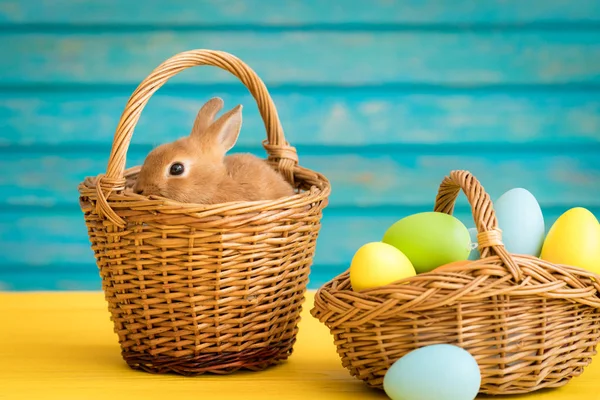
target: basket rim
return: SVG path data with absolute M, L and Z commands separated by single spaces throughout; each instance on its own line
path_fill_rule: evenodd
M 309 206 L 328 200 L 331 190 L 330 181 L 321 173 L 296 165 L 294 169 L 296 173 L 312 175 L 312 180 L 317 180 L 321 186 L 311 185 L 311 188 L 299 193 L 270 200 L 234 201 L 213 204 L 185 203 L 159 196 L 146 196 L 123 190 L 113 190 L 105 197 L 107 202 L 114 200 L 118 203 L 112 202 L 111 206 L 116 209 L 130 206 L 128 202 L 143 202 L 145 207 L 152 206 L 160 208 L 152 211 L 161 212 L 161 208 L 172 213 L 174 209 L 187 213 L 210 213 L 210 215 L 217 215 L 221 212 L 226 212 L 230 215 L 236 211 L 240 214 L 286 209 L 291 209 Z M 95 176 L 87 176 L 78 186 L 80 197 L 84 196 L 98 200 L 96 195 L 97 189 L 97 182 L 105 175 L 99 174 Z M 140 166 L 135 166 L 125 170 L 125 178 L 130 177 L 139 172 Z M 297 182 L 301 182 L 305 179 L 297 179 Z
M 410 284 L 426 281 L 443 281 L 443 277 L 452 278 L 465 277 L 469 276 L 464 272 L 471 273 L 493 266 L 506 269 L 497 255 L 473 260 L 464 260 L 468 263 L 461 265 L 450 265 L 441 266 L 431 271 L 395 281 L 385 285 L 359 291 L 355 291 L 351 288 L 349 269 L 339 274 L 319 287 L 315 294 L 315 300 L 312 315 L 316 317 L 318 313 L 335 308 L 322 297 L 325 296 L 349 303 L 360 300 L 363 310 L 368 303 L 372 308 L 376 308 L 390 301 L 406 304 L 422 295 L 417 291 L 425 292 L 421 286 Z M 582 305 L 600 309 L 600 276 L 594 273 L 575 266 L 551 263 L 530 255 L 511 254 L 514 259 L 520 261 L 542 263 L 542 267 L 547 267 L 561 273 L 566 277 L 563 281 L 565 285 L 559 288 L 545 290 L 539 293 L 535 292 L 533 285 L 513 282 L 515 280 L 508 280 L 513 289 L 503 294 L 522 297 L 527 296 L 568 300 Z M 595 279 L 596 283 L 587 286 L 595 288 L 595 293 L 585 297 L 583 292 L 576 295 L 577 288 L 575 284 L 568 285 L 566 278 L 582 278 Z M 413 289 L 414 295 L 412 299 L 402 300 L 398 295 L 402 290 L 409 288 Z M 401 297 L 406 298 L 410 296 L 405 290 Z M 567 295 L 566 290 L 573 288 L 573 293 Z M 586 301 L 586 297 L 593 297 L 595 301 Z M 484 293 L 479 297 L 484 298 L 490 296 Z M 460 297 L 455 299 L 452 303 L 461 301 Z M 341 284 L 347 284 L 341 288 L 337 286 Z M 407 307 L 406 311 L 410 311 L 413 307 Z M 476 301 L 470 299 L 462 301 Z M 585 287 L 581 286 L 579 290 Z

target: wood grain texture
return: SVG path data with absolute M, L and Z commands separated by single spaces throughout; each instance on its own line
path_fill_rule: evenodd
M 4 256 L 0 261 L 1 269 L 14 270 L 12 266 L 29 264 L 32 272 L 43 270 L 51 266 L 56 270 L 64 269 L 69 270 L 78 269 L 82 265 L 94 266 L 93 254 L 90 248 L 85 226 L 80 215 L 73 210 L 66 210 L 59 213 L 5 212 L 0 213 L 0 243 Z M 356 249 L 366 242 L 380 240 L 384 232 L 392 223 L 416 210 L 429 211 L 433 209 L 433 200 L 429 207 L 409 208 L 398 207 L 383 211 L 364 209 L 355 209 L 329 212 L 325 212 L 315 258 L 316 265 L 335 265 L 348 263 Z M 456 215 L 472 227 L 472 218 L 466 209 Z M 26 251 L 31 248 L 36 248 L 35 252 Z M 549 219 L 557 215 L 548 215 Z
M 54 266 L 49 266 L 43 269 L 38 269 L 28 266 L 14 266 L 0 269 L 0 291 L 98 291 L 102 290 L 101 279 L 94 263 L 81 265 L 78 269 L 68 268 L 64 270 L 60 270 Z
M 581 145 L 600 144 L 600 95 L 596 91 L 580 89 L 525 91 L 412 90 L 319 88 L 313 89 L 276 89 L 271 91 L 288 140 L 294 145 L 331 146 L 392 144 L 456 146 L 467 145 L 532 145 L 531 150 L 548 145 Z M 121 113 L 133 88 L 126 87 L 119 90 L 96 90 L 92 91 L 68 90 L 0 93 L 0 120 L 2 124 L 1 146 L 19 145 L 60 146 L 110 144 Z M 254 101 L 244 88 L 204 86 L 178 87 L 170 91 L 168 85 L 153 96 L 143 113 L 133 136 L 133 144 L 153 145 L 173 140 L 189 133 L 197 112 L 205 101 L 214 96 L 223 97 L 226 110 L 242 103 L 244 123 L 237 146 L 257 146 L 264 138 L 264 126 Z
M 431 208 L 439 182 L 451 169 L 471 168 L 494 198 L 512 187 L 526 187 L 538 197 L 550 222 L 569 207 L 584 205 L 600 217 L 600 3 L 595 0 L 551 0 L 427 1 L 349 0 L 342 3 L 313 0 L 298 2 L 149 0 L 143 4 L 113 0 L 2 0 L 0 8 L 0 206 L 0 281 L 15 290 L 99 288 L 99 281 L 77 202 L 76 185 L 86 176 L 103 172 L 116 125 L 127 99 L 138 83 L 158 64 L 178 51 L 201 47 L 227 50 L 242 58 L 264 79 L 275 100 L 288 139 L 298 147 L 301 163 L 322 172 L 333 182 L 331 206 L 326 210 L 310 284 L 314 288 L 344 269 L 352 254 L 363 242 L 378 239 L 382 229 L 403 215 Z M 242 85 L 226 73 L 207 67 L 191 69 L 173 79 L 151 99 L 135 132 L 128 165 L 139 164 L 150 147 L 187 133 L 200 104 L 211 96 L 223 96 L 227 105 L 244 104 L 244 126 L 237 150 L 264 154 L 259 145 L 265 134 L 254 103 Z M 460 197 L 459 216 L 469 224 L 471 219 Z
M 600 205 L 600 159 L 596 151 L 568 154 L 491 153 L 473 154 L 423 154 L 405 153 L 398 149 L 375 149 L 372 153 L 355 149 L 338 155 L 326 148 L 326 153 L 299 153 L 301 165 L 326 175 L 334 188 L 329 201 L 332 206 L 420 205 L 429 203 L 434 200 L 437 188 L 444 176 L 454 169 L 470 169 L 480 180 L 491 195 L 499 195 L 514 187 L 524 187 L 534 193 L 542 205 L 562 205 L 567 204 Z M 3 194 L 0 204 L 9 205 L 51 206 L 78 203 L 77 185 L 87 176 L 95 176 L 106 171 L 107 151 L 95 152 L 81 146 L 79 155 L 69 152 L 50 154 L 43 152 L 4 152 L 0 160 L 0 190 Z M 141 164 L 150 147 L 129 151 L 127 165 L 132 166 Z
M 526 2 L 515 0 L 499 0 L 479 2 L 476 6 L 471 0 L 459 0 L 451 3 L 440 0 L 428 1 L 408 0 L 401 3 L 387 0 L 375 0 L 367 2 L 356 0 L 347 0 L 342 3 L 313 0 L 298 2 L 287 1 L 267 2 L 259 0 L 244 1 L 240 0 L 226 1 L 205 0 L 196 2 L 193 8 L 187 0 L 173 0 L 169 2 L 158 0 L 146 0 L 143 7 L 139 7 L 133 2 L 123 2 L 116 0 L 75 1 L 71 0 L 3 0 L 0 4 L 0 21 L 4 23 L 55 24 L 71 24 L 75 15 L 79 23 L 90 24 L 151 24 L 162 25 L 249 24 L 272 25 L 375 23 L 385 24 L 400 23 L 426 24 L 431 23 L 521 23 L 567 21 L 600 21 L 600 9 L 597 2 L 592 0 L 578 0 L 576 8 L 567 0 L 542 1 L 534 0 Z
M 0 252 L 3 256 L 0 261 L 0 289 L 15 290 L 47 290 L 100 289 L 100 282 L 82 217 L 74 206 L 60 211 L 35 212 L 28 210 L 21 211 L 17 210 L 0 212 Z M 430 204 L 410 207 L 402 206 L 379 208 L 365 208 L 355 207 L 326 209 L 310 276 L 309 288 L 315 289 L 347 269 L 356 250 L 365 243 L 380 240 L 386 229 L 399 219 L 417 212 L 431 211 L 433 207 L 433 198 Z M 473 217 L 461 196 L 454 215 L 469 227 L 474 227 Z M 547 229 L 570 206 L 543 207 Z M 600 219 L 600 205 L 588 208 Z
M 387 399 L 384 393 L 367 389 L 364 384 L 350 376 L 342 366 L 328 329 L 307 313 L 314 303 L 312 292 L 307 293 L 295 352 L 285 364 L 259 373 L 242 373 L 226 376 L 206 376 L 191 378 L 148 374 L 132 371 L 121 361 L 117 339 L 113 332 L 103 296 L 100 292 L 76 293 L 0 293 L 0 311 L 5 321 L 0 335 L 0 385 L 3 395 L 11 399 L 100 399 L 129 400 L 133 398 L 155 399 L 174 398 L 217 398 L 225 400 L 254 399 L 264 400 L 336 399 Z M 575 399 L 600 400 L 596 385 L 600 377 L 600 363 L 597 356 L 584 373 L 560 389 L 546 390 L 527 396 L 493 396 L 497 400 L 570 400 Z
M 102 290 L 100 277 L 96 265 L 91 263 L 60 269 L 61 265 L 50 265 L 44 268 L 37 268 L 29 266 L 15 265 L 0 268 L 0 291 L 98 291 Z M 314 267 L 309 276 L 308 289 L 315 290 L 337 275 L 347 270 L 348 265 L 342 264 L 340 265 L 319 265 Z
M 122 32 L 106 31 L 101 34 L 84 33 L 75 35 L 51 33 L 0 33 L 3 55 L 0 59 L 0 85 L 82 83 L 87 84 L 138 83 L 164 60 L 181 51 L 198 48 L 219 49 L 235 54 L 253 68 L 268 86 L 286 84 L 323 84 L 352 85 L 400 83 L 420 83 L 446 85 L 511 84 L 551 84 L 577 82 L 598 83 L 600 79 L 600 30 L 581 31 L 427 32 L 239 32 L 232 31 L 172 32 Z M 180 83 L 231 83 L 235 80 L 224 72 L 205 67 L 186 71 L 171 81 Z
M 0 268 L 0 291 L 98 291 L 102 290 L 100 277 L 96 266 L 93 262 L 77 266 L 65 267 L 58 265 L 49 265 L 44 268 L 37 268 L 27 265 L 14 265 Z M 349 267 L 344 264 L 339 265 L 319 265 L 314 267 L 310 274 L 308 287 L 314 290 L 329 281 L 335 276 L 344 272 Z

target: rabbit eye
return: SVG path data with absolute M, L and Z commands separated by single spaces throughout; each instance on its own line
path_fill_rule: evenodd
M 184 167 L 182 163 L 177 163 L 179 162 L 171 164 L 170 171 L 169 170 L 170 175 L 174 175 L 175 176 L 183 174 L 184 170 Z

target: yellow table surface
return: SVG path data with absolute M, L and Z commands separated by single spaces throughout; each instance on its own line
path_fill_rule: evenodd
M 129 369 L 121 358 L 118 343 L 101 293 L 0 293 L 0 398 L 13 399 L 198 399 L 387 399 L 383 392 L 368 389 L 363 383 L 351 377 L 341 365 L 328 330 L 307 313 L 313 302 L 313 293 L 308 294 L 295 351 L 287 362 L 262 372 L 246 372 L 225 376 L 206 375 L 197 377 L 184 377 L 173 375 L 154 375 Z M 547 390 L 525 396 L 487 397 L 493 399 L 563 399 L 600 400 L 600 361 L 595 361 L 578 377 L 562 388 Z

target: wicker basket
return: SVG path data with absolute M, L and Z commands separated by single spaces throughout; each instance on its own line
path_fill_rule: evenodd
M 286 359 L 292 352 L 323 210 L 330 192 L 329 181 L 320 174 L 298 166 L 296 151 L 286 141 L 272 99 L 260 78 L 244 63 L 228 53 L 207 50 L 194 50 L 178 54 L 162 63 L 141 83 L 129 99 L 116 130 L 106 173 L 87 178 L 79 185 L 80 203 L 102 281 L 102 286 L 124 359 L 130 367 L 156 373 L 172 372 L 187 375 L 207 373 L 229 373 L 239 369 L 260 370 Z M 184 204 L 162 198 L 134 194 L 131 189 L 140 167 L 125 170 L 126 155 L 132 134 L 143 108 L 150 98 L 168 79 L 187 68 L 201 65 L 216 66 L 231 73 L 241 80 L 256 100 L 267 131 L 268 140 L 262 143 L 269 156 L 267 161 L 297 188 L 295 195 L 271 201 L 236 202 L 214 205 Z
M 398 359 L 410 351 L 423 346 L 441 343 L 455 344 L 469 351 L 477 360 L 482 376 L 480 392 L 487 394 L 503 394 L 524 393 L 547 387 L 559 387 L 581 373 L 590 362 L 599 339 L 600 315 L 599 276 L 575 267 L 551 264 L 535 257 L 510 254 L 504 248 L 491 201 L 478 181 L 467 171 L 454 171 L 442 183 L 436 199 L 435 211 L 451 214 L 460 188 L 467 194 L 477 227 L 481 258 L 472 262 L 451 264 L 383 287 L 357 292 L 352 291 L 348 271 L 337 277 L 318 290 L 311 314 L 330 328 L 343 365 L 354 376 L 371 386 L 381 388 L 386 371 Z

